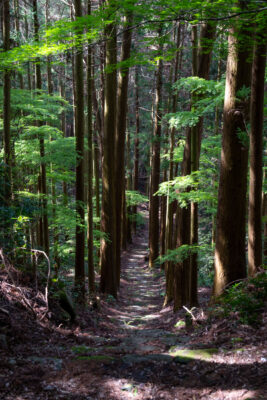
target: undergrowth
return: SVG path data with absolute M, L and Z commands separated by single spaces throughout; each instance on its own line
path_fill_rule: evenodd
M 232 285 L 232 286 L 225 290 L 224 294 L 219 297 L 216 302 L 217 308 L 214 308 L 226 317 L 234 315 L 240 323 L 247 325 L 256 326 L 261 325 L 262 315 L 266 304 L 267 296 L 267 272 L 262 272 L 255 277 L 240 281 Z

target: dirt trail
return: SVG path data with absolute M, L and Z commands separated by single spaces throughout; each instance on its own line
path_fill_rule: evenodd
M 162 309 L 164 289 L 164 275 L 158 267 L 149 271 L 145 258 L 147 254 L 148 232 L 145 226 L 133 239 L 133 243 L 122 256 L 122 274 L 121 285 L 118 301 L 108 298 L 102 302 L 98 312 L 88 310 L 79 315 L 79 326 L 72 328 L 59 327 L 55 329 L 48 329 L 30 321 L 25 322 L 29 328 L 27 332 L 23 331 L 23 339 L 14 343 L 12 349 L 4 360 L 5 369 L 0 370 L 0 399 L 11 400 L 42 400 L 47 399 L 86 400 L 126 400 L 130 399 L 145 400 L 175 399 L 180 400 L 206 399 L 225 400 L 266 399 L 265 373 L 263 351 L 265 342 L 261 342 L 263 331 L 256 336 L 254 331 L 243 331 L 244 341 L 234 350 L 230 338 L 234 335 L 224 323 L 209 328 L 200 322 L 190 330 L 186 329 L 183 322 L 184 311 L 173 314 L 171 307 Z M 203 288 L 200 292 L 200 298 L 203 308 L 207 303 L 208 291 Z M 258 345 L 253 347 L 248 340 L 254 335 Z M 142 212 L 147 219 L 147 210 L 143 207 Z M 202 308 L 197 311 L 201 314 Z

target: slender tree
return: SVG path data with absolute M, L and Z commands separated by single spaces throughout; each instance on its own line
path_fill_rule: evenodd
M 104 126 L 103 149 L 102 180 L 102 205 L 101 230 L 104 234 L 101 240 L 100 259 L 101 274 L 100 285 L 100 291 L 117 297 L 117 271 L 115 263 L 116 259 L 116 218 L 115 195 L 115 167 L 114 162 L 115 146 L 116 130 L 117 76 L 115 66 L 117 60 L 116 45 L 116 27 L 115 23 L 110 23 L 105 26 L 104 34 L 106 41 L 105 77 L 104 100 Z M 116 5 L 115 0 L 105 1 L 106 11 L 111 14 L 113 13 Z
M 5 70 L 3 79 L 4 83 L 3 94 L 4 98 L 3 107 L 3 128 L 4 150 L 5 174 L 5 186 L 4 191 L 6 203 L 9 204 L 11 197 L 11 167 L 12 163 L 11 140 L 11 131 L 10 127 L 11 119 L 11 109 L 10 105 L 11 93 L 11 73 L 9 70 Z M 10 5 L 9 0 L 5 0 L 3 3 L 3 36 L 4 50 L 7 51 L 10 49 Z
M 84 95 L 83 60 L 83 51 L 82 44 L 80 44 L 75 53 L 75 75 L 76 107 L 75 129 L 76 139 L 76 238 L 75 261 L 75 282 L 79 295 L 81 301 L 83 301 L 84 291 L 84 280 L 85 276 L 84 265 L 85 237 L 84 222 L 85 222 L 84 209 Z M 75 8 L 75 16 L 76 20 L 82 17 L 82 4 L 81 0 L 75 0 L 74 4 Z
M 134 152 L 134 167 L 133 190 L 138 191 L 139 169 L 139 145 L 140 123 L 140 117 L 139 106 L 140 108 L 139 99 L 139 68 L 137 65 L 135 68 L 135 85 L 134 83 L 135 89 L 135 109 L 136 127 L 135 131 Z M 136 215 L 137 213 L 137 206 L 133 206 L 133 214 Z M 134 230 L 136 233 L 136 220 L 135 218 L 133 225 Z
M 201 78 L 208 79 L 211 60 L 212 49 L 215 37 L 215 28 L 214 24 L 204 23 L 201 28 L 199 44 L 199 48 L 197 48 L 197 34 L 196 27 L 193 27 L 193 75 L 196 75 Z M 199 164 L 201 143 L 203 128 L 203 118 L 200 118 L 199 123 L 191 129 L 191 173 L 199 170 Z M 194 306 L 198 304 L 197 291 L 198 260 L 197 253 L 196 252 L 190 256 L 190 276 L 189 299 L 190 305 Z M 190 244 L 197 246 L 198 244 L 198 202 L 191 202 L 191 211 Z
M 93 105 L 92 104 L 92 52 L 90 44 L 90 40 L 88 44 L 87 65 L 87 125 L 88 159 L 88 163 L 87 170 L 88 168 L 87 197 L 87 214 L 88 218 L 87 229 L 87 240 L 88 262 L 88 272 L 89 292 L 92 293 L 95 291 L 94 264 L 93 249 L 93 142 L 92 109 Z M 91 15 L 91 0 L 88 0 L 87 7 L 87 11 L 88 15 Z
M 149 228 L 150 229 L 149 236 L 149 266 L 152 267 L 155 261 L 159 255 L 159 197 L 153 195 L 158 191 L 160 179 L 160 149 L 161 127 L 162 112 L 161 108 L 162 94 L 162 77 L 163 63 L 161 58 L 159 58 L 157 68 L 156 98 L 155 99 L 155 117 L 153 139 L 151 169 L 150 203 L 149 216 L 150 221 Z M 162 29 L 160 26 L 158 37 L 161 38 L 162 33 Z M 162 48 L 160 43 L 159 50 L 163 49 Z
M 45 150 L 45 142 L 44 137 L 41 136 L 39 140 L 39 145 L 41 162 L 40 166 L 39 189 L 41 196 L 42 212 L 42 216 L 40 220 L 40 243 L 44 248 L 47 255 L 49 255 L 49 231 L 48 224 L 47 201 L 47 186 L 46 173 Z M 39 41 L 39 24 L 38 13 L 37 0 L 33 0 L 34 28 L 34 36 L 36 41 Z M 42 90 L 42 83 L 41 68 L 40 59 L 37 59 L 35 66 L 35 81 L 37 90 Z M 37 123 L 40 127 L 41 124 L 38 120 Z
M 262 171 L 263 141 L 263 127 L 264 87 L 266 56 L 266 48 L 265 41 L 266 37 L 259 37 L 260 43 L 255 45 L 252 72 L 251 99 L 251 108 L 250 121 L 251 125 L 250 138 L 250 174 L 249 197 L 248 240 L 248 272 L 250 276 L 255 275 L 262 263 L 262 228 L 261 224 L 262 212 L 262 181 L 263 175 Z
M 125 189 L 125 156 L 124 158 L 125 150 L 126 126 L 127 104 L 128 90 L 129 68 L 126 66 L 119 69 L 118 86 L 117 103 L 116 126 L 115 149 L 115 176 L 116 198 L 116 260 L 115 260 L 117 272 L 117 284 L 119 288 L 120 276 L 120 254 L 121 244 L 122 222 L 122 217 L 123 193 Z M 132 20 L 132 15 L 130 12 L 125 18 L 125 28 L 122 39 L 121 60 L 122 63 L 128 60 L 130 56 L 132 32 L 129 28 Z

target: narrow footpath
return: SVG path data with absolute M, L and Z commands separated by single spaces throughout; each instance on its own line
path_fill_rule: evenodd
M 55 400 L 59 399 L 70 400 L 161 400 L 229 400 L 266 399 L 266 349 L 264 349 L 264 331 L 259 330 L 257 334 L 248 327 L 240 329 L 231 326 L 228 321 L 223 320 L 209 325 L 205 319 L 209 293 L 207 289 L 199 289 L 200 307 L 195 313 L 197 321 L 190 329 L 184 325 L 185 310 L 173 314 L 171 307 L 162 309 L 164 294 L 164 275 L 159 266 L 152 270 L 147 267 L 148 241 L 147 225 L 144 225 L 135 236 L 132 244 L 122 256 L 122 276 L 118 302 L 109 297 L 100 302 L 100 309 L 96 311 L 89 309 L 80 313 L 78 317 L 78 325 L 71 327 L 58 326 L 53 328 L 29 319 L 13 320 L 17 335 L 8 353 L 3 353 L 0 368 L 0 399 L 11 400 Z M 146 221 L 148 214 L 144 206 L 141 210 Z

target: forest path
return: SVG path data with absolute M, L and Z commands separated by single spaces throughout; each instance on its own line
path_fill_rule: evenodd
M 209 324 L 205 319 L 209 296 L 209 292 L 206 288 L 199 289 L 200 308 L 194 311 L 197 320 L 190 329 L 186 329 L 184 321 L 186 311 L 182 310 L 174 314 L 171 306 L 162 309 L 165 281 L 164 275 L 159 266 L 149 270 L 146 260 L 148 237 L 147 223 L 133 236 L 133 242 L 122 255 L 122 277 L 118 301 L 108 297 L 101 300 L 99 310 L 86 309 L 79 312 L 76 326 L 54 326 L 30 318 L 26 312 L 16 312 L 12 317 L 13 335 L 10 348 L 1 352 L 1 334 L 0 339 L 0 399 L 9 400 L 159 400 L 230 400 L 267 399 L 265 362 L 267 358 L 264 327 L 258 330 L 244 326 L 234 325 L 232 319 L 216 320 Z M 147 210 L 145 206 L 141 210 L 146 221 L 148 215 Z
M 133 238 L 133 244 L 122 254 L 122 275 L 120 292 L 117 301 L 108 298 L 101 306 L 96 323 L 93 328 L 85 324 L 84 328 L 75 332 L 75 341 L 69 338 L 68 349 L 61 371 L 53 372 L 46 380 L 46 389 L 57 391 L 57 399 L 93 400 L 105 399 L 110 400 L 161 400 L 179 400 L 206 399 L 215 400 L 234 399 L 243 400 L 256 397 L 250 377 L 253 366 L 247 360 L 244 364 L 240 362 L 240 356 L 231 352 L 229 354 L 214 340 L 216 336 L 198 331 L 197 327 L 187 330 L 184 325 L 184 309 L 174 315 L 171 307 L 162 308 L 165 283 L 164 273 L 157 267 L 149 269 L 146 262 L 148 237 L 147 223 Z M 200 289 L 201 305 L 207 304 L 208 294 L 207 289 Z M 261 370 L 257 387 L 261 387 L 265 370 Z M 144 206 L 141 211 L 147 220 L 148 213 Z M 261 389 L 256 395 L 263 393 Z

